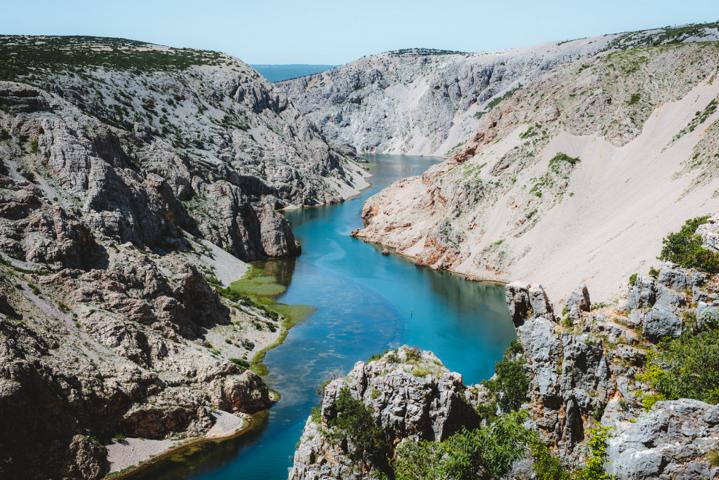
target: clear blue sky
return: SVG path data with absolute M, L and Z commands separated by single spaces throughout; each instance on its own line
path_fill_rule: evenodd
M 344 63 L 367 54 L 407 47 L 425 47 L 475 51 L 490 51 L 587 36 L 682 23 L 719 20 L 719 0 L 354 0 L 271 0 L 251 1 L 209 0 L 201 1 L 173 0 L 0 0 L 0 34 L 75 34 L 124 37 L 175 46 L 220 50 L 237 56 L 249 63 Z

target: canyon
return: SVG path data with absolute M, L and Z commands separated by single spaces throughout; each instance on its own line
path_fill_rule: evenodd
M 473 461 L 465 472 L 476 478 L 567 478 L 593 467 L 621 479 L 715 478 L 719 423 L 716 400 L 699 387 L 677 396 L 665 378 L 671 351 L 712 337 L 719 323 L 719 289 L 714 262 L 719 256 L 719 111 L 719 25 L 714 23 L 605 35 L 489 54 L 412 48 L 374 55 L 312 75 L 271 84 L 242 61 L 222 53 L 99 37 L 0 36 L 0 429 L 1 478 L 98 478 L 131 475 L 138 464 L 184 448 L 253 431 L 275 435 L 272 475 L 286 471 L 276 455 L 295 444 L 288 433 L 303 430 L 289 475 L 292 480 L 334 478 L 433 478 L 464 447 Z M 221 465 L 212 478 L 228 478 L 236 470 L 265 479 L 266 458 L 259 441 L 237 455 L 257 455 L 257 463 Z M 316 386 L 324 377 L 319 405 L 304 423 Z M 291 331 L 312 309 L 275 303 L 306 303 L 321 310 Z M 406 155 L 440 155 L 436 162 Z M 286 404 L 266 412 L 287 392 Z M 497 309 L 497 291 L 507 297 Z

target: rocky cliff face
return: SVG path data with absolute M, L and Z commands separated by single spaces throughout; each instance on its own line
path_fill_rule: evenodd
M 614 37 L 608 36 L 506 52 L 481 54 L 419 49 L 402 50 L 370 56 L 316 75 L 282 82 L 277 85 L 304 114 L 314 121 L 332 142 L 352 145 L 358 152 L 433 155 L 443 155 L 466 140 L 476 129 L 483 112 L 495 101 L 544 72 L 604 49 Z
M 352 145 L 358 152 L 405 154 L 444 155 L 455 153 L 477 130 L 485 113 L 514 92 L 559 67 L 594 57 L 607 51 L 689 41 L 695 42 L 716 40 L 717 26 L 707 25 L 651 30 L 560 42 L 496 53 L 472 53 L 425 49 L 408 49 L 369 56 L 319 74 L 281 82 L 278 86 L 300 110 L 317 124 L 329 139 L 337 143 Z
M 617 280 L 650 264 L 663 236 L 679 227 L 686 218 L 716 212 L 719 208 L 719 180 L 716 165 L 717 152 L 714 132 L 719 121 L 718 100 L 716 25 L 657 30 L 617 36 L 607 41 L 605 51 L 579 58 L 538 74 L 481 116 L 475 134 L 451 157 L 419 177 L 401 180 L 367 201 L 363 211 L 365 226 L 356 236 L 390 247 L 422 264 L 455 271 L 474 277 L 505 280 L 520 278 L 529 281 L 543 280 L 550 295 L 566 300 L 575 284 L 591 281 L 597 298 L 606 299 L 619 287 Z
M 2 78 L 15 81 L 0 84 L 1 126 L 6 167 L 37 179 L 44 192 L 67 208 L 79 208 L 90 227 L 121 240 L 154 247 L 180 242 L 180 229 L 199 235 L 244 260 L 297 253 L 290 230 L 275 209 L 295 205 L 315 205 L 338 201 L 365 185 L 355 164 L 329 146 L 313 125 L 301 117 L 287 99 L 241 61 L 213 52 L 174 49 L 121 40 L 72 38 L 1 37 Z
M 358 168 L 347 156 L 329 148 L 321 134 L 281 95 L 241 61 L 213 52 L 173 49 L 131 41 L 77 37 L 0 37 L 0 406 L 0 478 L 101 478 L 109 469 L 104 445 L 118 436 L 164 439 L 203 435 L 213 426 L 218 411 L 243 416 L 270 407 L 268 391 L 261 379 L 246 368 L 253 353 L 276 341 L 282 320 L 247 302 L 221 299 L 205 278 L 219 277 L 227 283 L 243 273 L 243 260 L 295 255 L 300 251 L 288 225 L 276 209 L 293 205 L 316 205 L 340 200 L 365 184 Z

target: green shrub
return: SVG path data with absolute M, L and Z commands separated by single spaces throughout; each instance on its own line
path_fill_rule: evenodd
M 629 278 L 629 285 L 632 286 L 636 285 L 636 283 L 638 279 L 638 275 L 635 271 L 635 273 L 631 274 Z
M 374 419 L 370 408 L 361 401 L 353 398 L 348 389 L 344 387 L 340 391 L 339 395 L 335 403 L 336 415 L 328 420 L 329 438 L 339 445 L 349 439 L 358 448 L 359 452 L 349 452 L 353 454 L 359 453 L 365 455 L 374 462 L 382 462 L 386 461 L 387 446 L 383 430 Z
M 650 267 L 649 272 L 649 276 L 655 279 L 657 279 L 659 275 L 660 271 L 656 268 L 654 267 Z
M 503 412 L 508 412 L 517 411 L 527 399 L 527 393 L 530 381 L 525 369 L 525 363 L 524 359 L 513 360 L 513 359 L 504 358 L 495 365 L 495 377 L 482 383 L 494 394 L 497 403 Z
M 589 439 L 588 443 L 591 454 L 584 468 L 577 472 L 576 477 L 577 480 L 610 480 L 616 477 L 605 472 L 604 465 L 607 458 L 607 442 L 609 435 L 610 427 L 600 426 L 596 426 L 595 428 L 589 429 L 588 433 Z
M 648 352 L 646 369 L 636 378 L 651 385 L 662 396 L 646 399 L 652 404 L 651 400 L 664 399 L 692 398 L 714 404 L 719 403 L 719 329 L 715 328 L 694 334 L 686 333 L 677 338 L 662 340 L 654 351 Z
M 703 247 L 701 237 L 695 233 L 699 226 L 707 222 L 709 216 L 705 216 L 687 220 L 679 232 L 675 232 L 666 236 L 663 241 L 663 246 L 660 254 L 659 259 L 672 262 L 678 265 L 688 268 L 694 268 L 712 274 L 719 273 L 719 254 L 711 251 Z
M 529 442 L 529 448 L 533 461 L 532 467 L 535 474 L 536 480 L 570 480 L 571 477 L 569 473 L 563 466 L 560 459 L 556 456 L 552 455 L 548 447 L 540 441 L 536 433 L 532 433 L 532 436 Z
M 639 102 L 641 98 L 641 96 L 639 93 L 635 93 L 631 95 L 630 98 L 627 103 L 629 105 L 633 105 Z
M 39 296 L 41 295 L 41 291 L 40 290 L 37 286 L 32 283 L 28 282 L 28 284 L 27 284 L 30 289 L 35 295 Z
M 320 424 L 321 422 L 321 407 L 319 406 L 314 406 L 311 411 L 311 418 L 314 423 Z
M 206 274 L 205 278 L 208 284 L 215 289 L 223 289 L 223 286 L 221 282 L 215 275 L 211 274 Z
M 572 157 L 562 152 L 558 152 L 549 162 L 549 169 L 554 172 L 558 173 L 562 164 L 568 164 L 571 168 L 581 161 L 578 157 Z
M 406 358 L 408 362 L 417 362 L 421 360 L 421 351 L 416 347 L 412 347 L 406 350 Z
M 514 461 L 523 456 L 527 444 L 531 435 L 521 424 L 526 418 L 526 412 L 516 412 L 498 418 L 488 426 L 472 430 L 463 430 L 440 442 L 406 440 L 398 445 L 393 463 L 396 480 L 416 480 L 455 479 L 460 480 L 476 478 L 500 478 L 510 470 Z
M 367 363 L 368 363 L 381 359 L 385 354 L 389 352 L 389 350 L 383 350 L 385 351 L 381 353 L 377 353 L 373 354 L 368 358 Z
M 515 337 L 507 348 L 505 352 L 505 357 L 510 358 L 518 354 L 523 354 L 524 350 L 523 346 L 519 340 L 519 339 Z
M 719 450 L 714 449 L 716 450 L 710 450 L 706 455 L 707 461 L 714 467 L 719 467 Z
M 230 358 L 229 361 L 237 366 L 243 370 L 243 371 L 250 368 L 250 364 L 247 360 L 236 358 Z

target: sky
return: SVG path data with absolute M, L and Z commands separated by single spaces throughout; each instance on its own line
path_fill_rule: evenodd
M 290 63 L 341 64 L 369 54 L 403 48 L 420 47 L 470 51 L 494 51 L 602 34 L 671 25 L 719 20 L 719 0 L 449 0 L 308 0 L 302 1 L 284 0 L 240 1 L 220 0 L 189 1 L 185 0 L 0 0 L 0 34 L 23 34 L 92 35 L 129 38 L 178 47 L 187 47 L 220 50 L 255 64 L 286 64 Z

